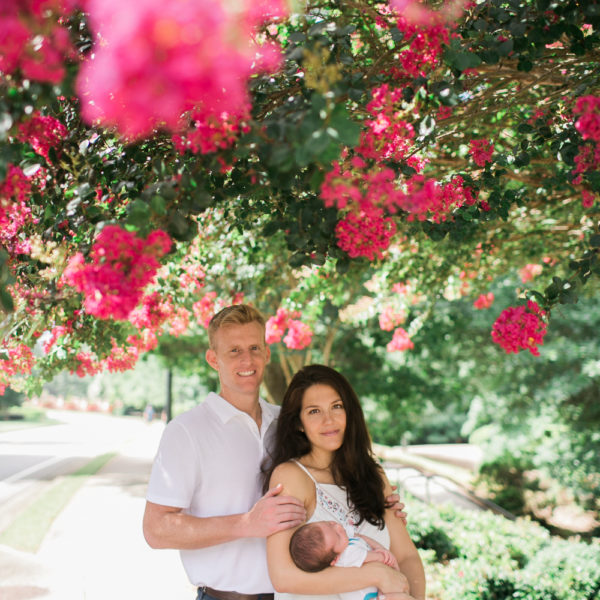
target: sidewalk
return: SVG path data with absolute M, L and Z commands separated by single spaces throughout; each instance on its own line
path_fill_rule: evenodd
M 151 550 L 143 538 L 141 524 L 145 501 L 144 497 L 152 460 L 163 428 L 162 423 L 156 422 L 151 424 L 138 436 L 119 450 L 119 454 L 110 461 L 79 490 L 54 522 L 38 553 L 34 555 L 18 552 L 5 546 L 0 546 L 0 599 L 5 600 L 125 600 L 133 598 L 148 600 L 192 600 L 195 596 L 195 590 L 188 581 L 180 562 L 178 552 L 173 550 Z

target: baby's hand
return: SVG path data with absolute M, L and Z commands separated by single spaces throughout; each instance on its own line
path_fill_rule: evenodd
M 384 548 L 378 548 L 371 551 L 378 555 L 379 561 L 384 563 L 384 564 L 397 570 L 399 570 L 399 566 L 397 561 L 394 555 L 388 550 Z
M 406 593 L 396 592 L 398 593 L 394 593 L 378 594 L 378 600 L 416 600 L 414 597 Z

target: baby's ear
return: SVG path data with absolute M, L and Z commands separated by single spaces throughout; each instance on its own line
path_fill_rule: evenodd
M 333 559 L 330 564 L 331 566 L 335 566 L 338 561 L 339 557 L 339 555 Z

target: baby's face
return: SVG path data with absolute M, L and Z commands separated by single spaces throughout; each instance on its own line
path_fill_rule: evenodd
M 325 547 L 329 549 L 330 548 L 337 554 L 341 553 L 347 546 L 349 541 L 346 533 L 343 527 L 338 523 L 331 521 L 325 521 L 320 523 L 325 542 Z

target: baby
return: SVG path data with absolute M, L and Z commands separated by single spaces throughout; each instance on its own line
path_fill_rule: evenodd
M 305 524 L 295 531 L 290 541 L 290 554 L 295 564 L 302 570 L 310 572 L 320 571 L 329 566 L 350 567 L 358 567 L 368 562 L 378 561 L 398 570 L 398 563 L 393 554 L 376 541 L 366 536 L 353 537 L 349 538 L 342 525 L 334 521 L 319 521 Z M 377 588 L 368 588 L 351 592 L 343 593 L 339 596 L 345 600 L 370 600 L 377 597 Z M 391 600 L 414 600 L 412 596 L 404 593 L 389 593 L 385 596 Z

